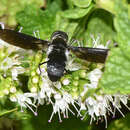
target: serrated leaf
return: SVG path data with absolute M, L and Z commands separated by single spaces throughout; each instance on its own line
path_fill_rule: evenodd
M 55 29 L 55 24 L 56 24 L 55 20 L 56 16 L 56 12 L 60 10 L 60 9 L 59 5 L 54 2 L 44 11 L 42 11 L 42 10 L 38 8 L 34 5 L 27 6 L 24 10 L 18 13 L 17 12 L 17 17 L 16 17 L 18 22 L 23 28 L 22 32 L 33 35 L 33 32 L 38 30 L 40 35 L 40 38 L 45 39 L 51 38 L 50 37 L 50 36 Z
M 87 7 L 91 4 L 92 0 L 72 0 L 75 6 L 76 5 L 78 7 Z
M 119 46 L 123 52 L 129 59 L 130 61 L 130 19 L 128 17 L 128 5 L 127 5 L 121 1 L 116 0 L 118 1 L 115 3 L 116 15 L 115 20 L 114 22 L 117 33 L 117 38 Z
M 66 18 L 75 19 L 81 18 L 89 13 L 94 6 L 92 5 L 87 8 L 82 9 L 84 8 L 77 8 L 79 7 L 76 8 L 67 10 L 62 13 L 62 16 Z
M 87 45 L 88 46 L 90 44 L 91 47 L 92 45 L 90 43 L 92 43 L 92 39 L 93 38 L 89 37 L 93 35 L 95 39 L 98 37 L 100 37 L 100 43 L 104 44 L 105 46 L 106 42 L 111 41 L 112 44 L 112 42 L 115 38 L 115 34 L 116 34 L 113 28 L 113 18 L 112 14 L 111 14 L 108 12 L 102 9 L 97 9 L 93 12 L 92 13 L 88 21 L 87 25 L 87 29 L 85 31 L 84 38 L 83 38 L 85 42 Z
M 105 69 L 105 71 L 102 78 L 99 83 L 99 87 L 100 85 L 103 89 L 105 93 L 115 93 L 120 92 L 122 94 L 129 94 L 130 92 L 130 62 L 127 58 L 122 52 L 119 48 L 114 48 L 114 50 L 113 48 L 109 54 L 108 58 L 106 62 Z

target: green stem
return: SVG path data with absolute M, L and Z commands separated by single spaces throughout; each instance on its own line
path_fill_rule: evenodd
M 9 114 L 10 113 L 18 110 L 18 108 L 15 108 L 7 111 L 3 111 L 5 112 L 0 113 L 0 117 L 6 114 Z

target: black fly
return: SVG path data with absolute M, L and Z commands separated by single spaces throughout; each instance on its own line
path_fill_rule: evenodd
M 66 44 L 68 40 L 68 37 L 66 33 L 65 32 L 57 31 L 53 33 L 51 37 L 51 43 L 49 45 L 47 53 L 48 57 L 47 66 L 47 70 L 48 76 L 50 80 L 55 82 L 56 81 L 58 80 L 63 76 L 66 64 L 67 58 L 67 44 Z M 42 62 L 40 65 L 43 64 Z
M 68 35 L 64 32 L 60 31 L 56 31 L 52 34 L 51 39 L 51 41 L 43 40 L 27 35 L 20 32 L 17 32 L 13 30 L 5 29 L 0 29 L 0 38 L 8 43 L 25 49 L 40 50 L 46 51 L 48 56 L 48 60 L 46 62 L 39 64 L 39 69 L 41 64 L 47 63 L 47 71 L 49 79 L 53 82 L 58 81 L 64 74 L 67 58 L 67 52 L 71 50 L 76 56 L 80 58 L 91 62 L 104 63 L 106 59 L 108 53 L 108 49 L 95 48 L 83 47 L 75 47 L 68 44 Z

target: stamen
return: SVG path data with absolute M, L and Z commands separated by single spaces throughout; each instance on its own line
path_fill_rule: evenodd
M 113 117 L 111 118 L 115 118 L 116 108 L 114 108 Z
M 118 107 L 115 106 L 119 112 L 120 112 L 123 117 L 125 117 L 125 116 Z
M 25 105 L 33 112 L 36 117 L 37 115 L 37 114 L 28 104 L 24 102 Z
M 107 49 L 110 44 L 111 42 L 109 39 L 106 44 Z
M 108 107 L 105 108 L 109 111 L 107 112 L 111 112 L 113 114 L 115 113 Z
M 74 104 L 73 102 L 72 104 L 77 112 L 78 112 L 78 115 L 82 116 L 80 113 L 80 112 Z
M 22 105 L 21 108 L 21 112 L 24 112 L 23 109 Z
M 33 31 L 34 37 L 37 37 L 36 32 L 37 31 Z
M 84 47 L 84 45 L 82 41 L 80 43 L 81 48 L 82 47 Z
M 84 116 L 80 119 L 83 120 L 86 116 L 88 112 L 89 111 L 85 112 Z
M 130 111 L 130 109 L 127 105 L 123 103 L 128 110 Z
M 4 27 L 5 29 L 4 23 L 0 22 L 1 27 L 4 31 Z
M 80 41 L 77 40 L 78 47 L 81 47 Z
M 121 101 L 130 112 L 130 108 L 126 105 L 127 104 L 127 101 L 125 102 L 123 101 L 122 97 L 120 100 L 121 100 Z M 127 99 L 126 99 L 127 100 Z
M 33 31 L 34 36 L 37 38 L 37 36 L 40 40 L 40 37 L 39 30 L 35 30 L 37 31 Z
M 93 117 L 91 115 L 90 126 L 92 123 L 92 119 Z
M 73 39 L 71 40 L 69 45 L 73 46 L 72 45 L 76 42 L 76 39 Z
M 75 114 L 69 107 L 68 109 L 74 116 Z
M 65 112 L 67 111 L 64 111 L 63 113 L 63 117 L 66 118 Z
M 40 35 L 39 30 L 35 31 L 37 32 L 37 35 L 40 40 Z
M 60 110 L 58 110 L 59 122 L 61 123 L 62 122 L 60 114 Z
M 19 31 L 17 32 L 21 32 L 23 28 L 24 27 L 20 27 Z
M 66 113 L 66 118 L 68 118 L 68 109 L 67 108 L 65 109 Z
M 90 35 L 91 39 L 92 37 L 93 43 L 93 47 L 96 47 L 98 44 L 99 39 L 100 41 L 100 36 L 97 36 L 96 40 L 93 35 Z
M 49 120 L 47 121 L 50 123 L 53 117 L 54 113 L 54 111 L 53 111 Z
M 105 123 L 105 128 L 107 128 L 107 120 L 106 115 L 104 115 Z

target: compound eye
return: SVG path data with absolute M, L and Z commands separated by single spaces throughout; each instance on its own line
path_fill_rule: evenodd
M 64 39 L 65 42 L 69 41 L 68 40 L 68 36 L 65 32 L 61 31 L 57 31 L 53 32 L 51 36 L 51 40 L 53 40 L 57 38 L 61 38 Z

